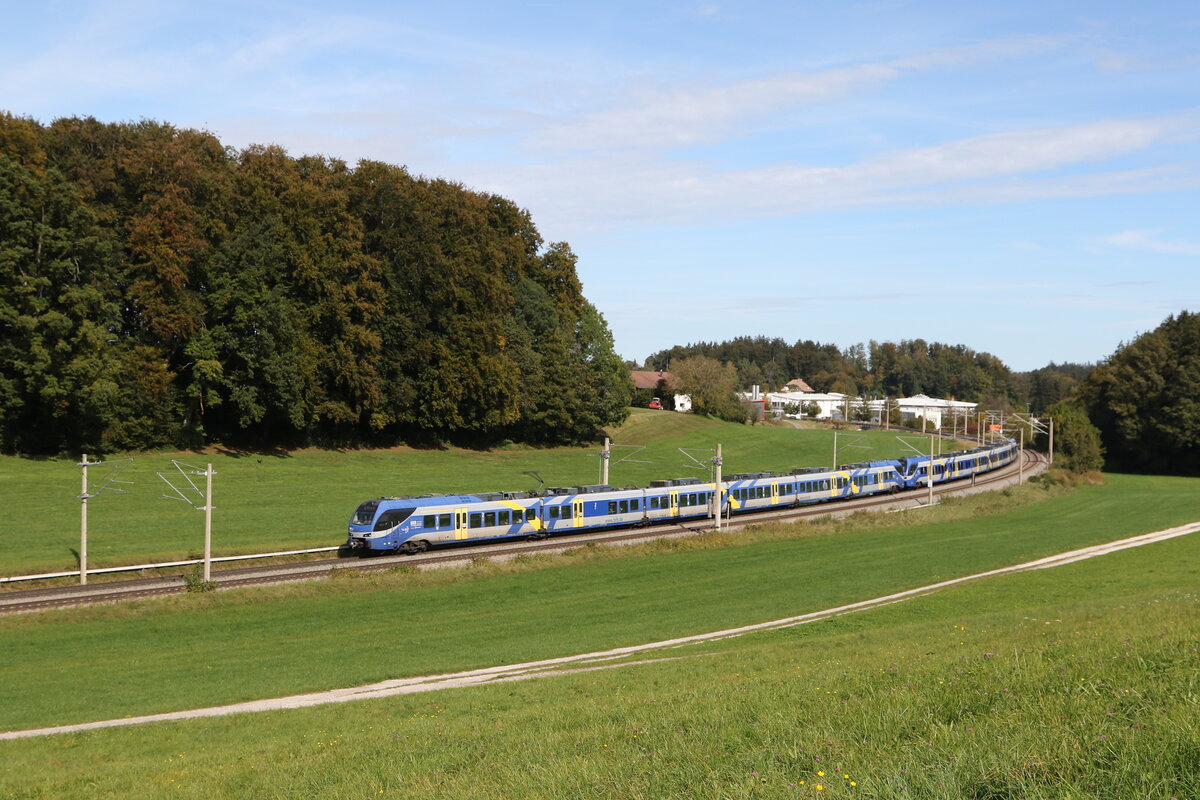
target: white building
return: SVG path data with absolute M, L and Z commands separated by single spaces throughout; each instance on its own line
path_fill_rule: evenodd
M 899 407 L 903 419 L 908 419 L 916 417 L 923 417 L 939 428 L 943 427 L 943 418 L 947 425 L 952 425 L 954 419 L 962 420 L 973 416 L 977 407 L 976 403 L 927 397 L 923 393 L 906 398 L 899 398 L 894 401 Z
M 810 403 L 815 403 L 819 409 L 816 419 L 841 418 L 845 405 L 847 395 L 839 393 L 793 392 L 771 392 L 761 396 L 765 401 L 765 413 L 781 415 L 789 413 L 789 408 L 794 406 L 800 409 L 797 413 L 807 416 L 804 409 Z M 743 394 L 743 399 L 752 399 L 747 395 Z
M 881 399 L 866 400 L 840 393 L 792 392 L 774 392 L 763 394 L 751 393 L 741 394 L 743 401 L 763 400 L 765 413 L 773 415 L 783 415 L 798 407 L 799 413 L 807 417 L 806 408 L 808 403 L 815 403 L 819 410 L 815 419 L 845 419 L 848 411 L 851 418 L 855 416 L 854 412 L 864 406 L 870 411 L 871 421 L 878 422 L 883 418 L 885 400 Z M 944 420 L 947 426 L 955 425 L 954 419 L 962 420 L 973 416 L 977 407 L 977 403 L 932 398 L 922 394 L 911 397 L 901 398 L 892 401 L 899 409 L 902 419 L 924 417 L 934 426 L 941 429 Z

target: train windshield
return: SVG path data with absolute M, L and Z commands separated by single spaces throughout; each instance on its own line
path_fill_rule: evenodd
M 352 519 L 352 524 L 363 525 L 369 524 L 373 519 L 379 504 L 377 500 L 373 500 L 362 503 L 355 512 Z

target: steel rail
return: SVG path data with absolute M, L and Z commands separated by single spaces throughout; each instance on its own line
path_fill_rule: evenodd
M 714 530 L 706 519 L 642 527 L 597 531 L 533 540 L 521 540 L 482 545 L 442 546 L 420 554 L 375 556 L 352 559 L 339 558 L 221 570 L 211 575 L 217 589 L 311 580 L 324 577 L 336 570 L 379 573 L 403 565 L 425 569 L 463 565 L 479 559 L 507 559 L 526 554 L 553 553 L 590 545 L 612 546 L 634 544 L 656 539 L 700 535 Z M 188 580 L 180 574 L 77 586 L 56 587 L 0 593 L 0 614 L 34 611 L 76 605 L 113 602 L 186 592 Z M 925 488 L 840 501 L 833 501 L 735 514 L 723 530 L 730 531 L 768 522 L 789 522 L 805 518 L 844 515 L 863 510 L 900 506 L 904 510 L 928 507 L 923 500 Z M 1016 460 L 967 484 L 964 479 L 934 485 L 935 496 L 963 494 L 996 484 L 1006 484 L 1022 469 Z M 1040 454 L 1026 449 L 1021 457 L 1035 468 L 1047 462 Z

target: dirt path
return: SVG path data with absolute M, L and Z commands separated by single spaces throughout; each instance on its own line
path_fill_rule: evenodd
M 824 610 L 762 623 L 645 644 L 551 659 L 436 675 L 396 679 L 363 686 L 213 707 L 44 728 L 0 733 L 0 740 L 31 737 L 158 722 L 297 708 L 537 678 L 662 661 L 677 657 L 660 651 L 763 631 L 790 627 L 902 601 L 966 582 L 988 577 L 1059 566 L 1200 531 L 1200 522 L 1067 552 L 1025 563 L 940 582 L 898 593 Z M 635 655 L 655 656 L 636 660 L 624 660 Z

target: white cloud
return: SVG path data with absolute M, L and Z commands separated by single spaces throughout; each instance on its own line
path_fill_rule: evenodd
M 1125 230 L 1103 238 L 1100 243 L 1103 247 L 1130 249 L 1163 254 L 1195 256 L 1200 254 L 1200 244 L 1176 240 L 1165 240 L 1161 235 L 1166 232 L 1161 229 L 1142 229 L 1140 230 Z
M 994 134 L 881 154 L 865 161 L 837 166 L 776 165 L 745 170 L 725 170 L 706 162 L 657 159 L 649 153 L 626 151 L 494 173 L 490 179 L 482 172 L 474 176 L 495 190 L 536 204 L 537 218 L 570 221 L 587 220 L 590 228 L 601 228 L 624 221 L 661 222 L 791 215 L 844 207 L 886 204 L 925 205 L 990 204 L 1052 198 L 1097 196 L 1200 187 L 1200 166 L 1187 164 L 1123 170 L 1086 171 L 1092 165 L 1144 150 L 1183 131 L 1190 123 L 1177 117 L 1145 120 L 1104 120 L 1082 124 Z
M 571 150 L 674 147 L 683 147 L 719 140 L 734 133 L 739 122 L 781 110 L 835 100 L 897 80 L 906 73 L 950 67 L 976 61 L 1016 58 L 1034 52 L 1061 46 L 1062 40 L 1045 37 L 1010 37 L 929 52 L 893 60 L 818 71 L 787 72 L 715 86 L 684 87 L 667 90 L 643 90 L 635 101 L 622 107 L 598 111 L 552 125 L 534 137 L 530 143 L 533 147 Z

